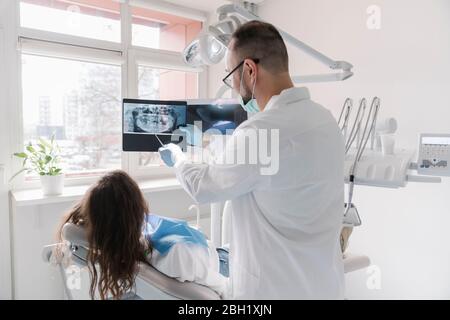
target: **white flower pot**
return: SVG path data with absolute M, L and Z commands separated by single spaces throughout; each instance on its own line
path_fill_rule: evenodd
M 55 176 L 45 175 L 40 176 L 43 192 L 44 195 L 58 195 L 62 194 L 64 185 L 64 174 L 60 174 Z

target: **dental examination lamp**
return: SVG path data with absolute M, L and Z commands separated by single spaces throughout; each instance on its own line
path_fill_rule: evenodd
M 261 18 L 241 6 L 234 4 L 220 6 L 217 10 L 219 18 L 219 22 L 209 27 L 207 32 L 203 32 L 184 49 L 183 54 L 184 61 L 189 65 L 193 67 L 197 67 L 211 65 L 219 63 L 224 57 L 233 32 L 242 24 L 248 21 L 256 20 L 263 21 Z M 287 33 L 277 28 L 284 40 L 288 43 L 301 50 L 313 58 L 326 65 L 333 70 L 341 70 L 341 72 L 334 73 L 297 76 L 291 77 L 294 83 L 342 81 L 349 78 L 354 74 L 351 70 L 353 66 L 349 63 L 344 61 L 334 61 L 306 44 Z

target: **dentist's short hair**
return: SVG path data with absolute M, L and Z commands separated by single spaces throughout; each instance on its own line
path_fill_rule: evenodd
M 231 49 L 237 56 L 240 61 L 246 58 L 260 59 L 259 64 L 265 69 L 274 73 L 289 72 L 289 60 L 286 46 L 279 32 L 272 24 L 254 20 L 241 25 L 232 35 L 232 45 Z

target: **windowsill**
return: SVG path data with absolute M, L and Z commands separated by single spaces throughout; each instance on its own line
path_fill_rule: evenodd
M 50 204 L 74 201 L 81 199 L 90 186 L 91 185 L 83 185 L 79 186 L 68 186 L 64 187 L 63 194 L 55 196 L 44 196 L 41 189 L 35 189 L 11 191 L 11 199 L 13 204 L 18 207 L 35 205 Z M 139 186 L 143 193 L 155 192 L 180 189 L 181 187 L 176 178 L 162 178 L 160 179 L 155 179 L 138 182 Z

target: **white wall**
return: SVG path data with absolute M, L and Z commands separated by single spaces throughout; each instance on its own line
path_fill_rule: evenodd
M 354 65 L 355 76 L 345 82 L 308 85 L 313 99 L 331 110 L 337 116 L 346 97 L 351 96 L 357 103 L 359 98 L 378 96 L 382 99 L 381 117 L 392 116 L 399 120 L 397 142 L 400 147 L 416 148 L 418 134 L 422 132 L 450 132 L 450 0 L 425 1 L 421 0 L 266 0 L 259 9 L 260 16 L 336 60 L 346 60 Z M 381 290 L 371 290 L 365 285 L 370 276 L 364 271 L 358 271 L 347 276 L 347 297 L 361 299 L 431 298 L 450 299 L 450 182 L 448 178 L 442 184 L 436 185 L 410 183 L 406 188 L 399 190 L 358 187 L 355 192 L 355 200 L 363 220 L 363 225 L 355 230 L 351 239 L 350 251 L 367 253 L 381 272 Z M 327 68 L 289 46 L 291 74 L 295 75 L 328 72 Z M 370 5 L 378 5 L 381 10 L 381 30 L 369 30 L 366 23 L 368 18 L 366 11 Z M 217 84 L 223 76 L 223 67 L 219 66 L 210 70 L 209 81 Z M 215 88 L 212 84 L 210 91 L 211 96 L 215 93 Z

